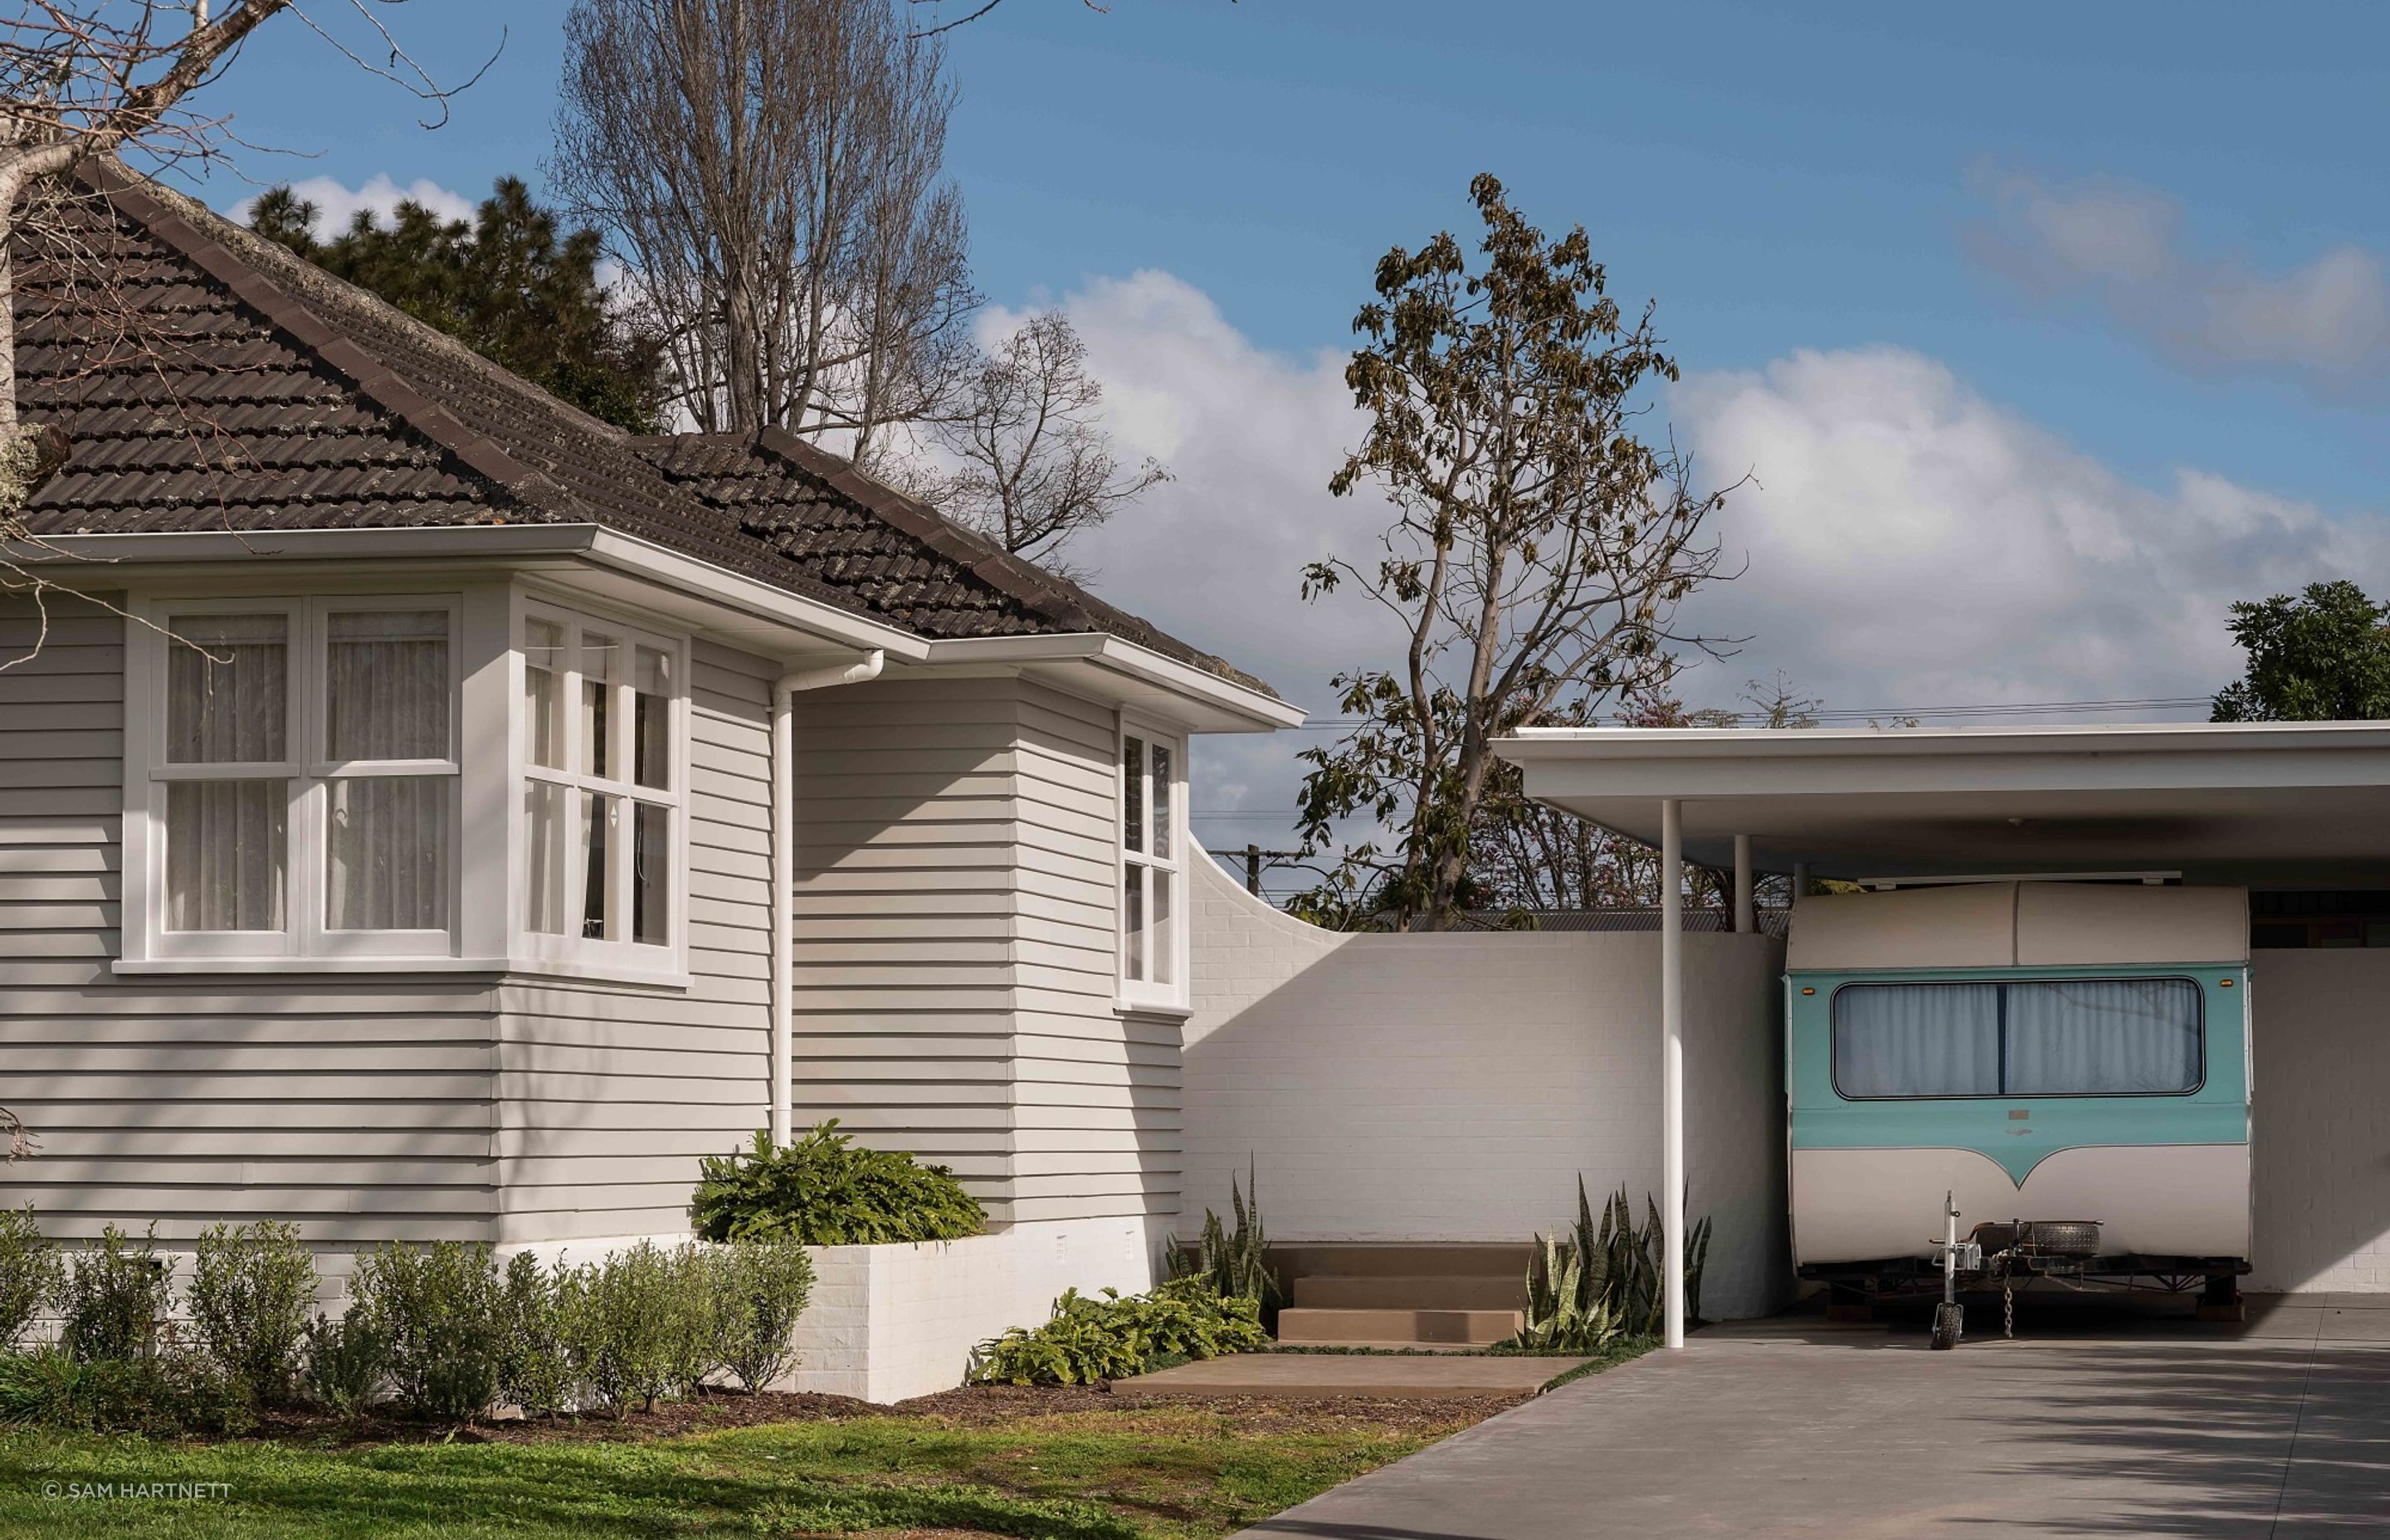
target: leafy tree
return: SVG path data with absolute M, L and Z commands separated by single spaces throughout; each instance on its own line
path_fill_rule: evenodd
M 1524 797 L 1519 768 L 1499 763 L 1471 836 L 1471 861 L 1490 911 L 1510 911 L 1515 924 L 1518 911 L 1652 907 L 1661 898 L 1659 852 L 1647 844 Z M 1817 726 L 1821 702 L 1800 695 L 1780 672 L 1768 681 L 1752 680 L 1742 699 L 1749 710 L 1688 709 L 1674 696 L 1646 693 L 1613 714 L 1612 723 L 1623 726 L 1760 727 L 1795 730 Z M 1689 907 L 1728 911 L 1732 905 L 1732 874 L 1688 865 L 1683 891 Z M 1761 875 L 1754 888 L 1763 902 L 1779 902 L 1789 890 L 1783 879 Z M 1594 721 L 1579 705 L 1546 725 L 1587 725 Z
M 1370 912 L 1396 929 L 1439 929 L 1470 905 L 1471 838 L 1498 767 L 1493 738 L 1521 725 L 1594 717 L 1605 704 L 1662 689 L 1677 664 L 1674 647 L 1709 645 L 1676 631 L 1675 610 L 1688 592 L 1718 573 L 1718 549 L 1705 529 L 1725 494 L 1694 492 L 1690 457 L 1635 432 L 1649 388 L 1677 375 L 1646 310 L 1631 320 L 1610 297 L 1582 226 L 1551 242 L 1510 207 L 1497 178 L 1481 173 L 1470 186 L 1484 229 L 1477 266 L 1448 231 L 1414 253 L 1397 246 L 1377 264 L 1376 298 L 1360 309 L 1346 381 L 1371 425 L 1330 483 L 1338 496 L 1375 488 L 1395 514 L 1369 569 L 1330 555 L 1304 569 L 1304 596 L 1317 599 L 1350 583 L 1401 624 L 1402 662 L 1337 676 L 1343 712 L 1360 722 L 1336 743 L 1308 751 L 1299 825 L 1307 853 L 1328 849 L 1341 822 L 1361 814 L 1375 819 L 1380 836 L 1349 848 L 1297 911 L 1331 920 Z
M 387 227 L 361 210 L 344 231 L 326 241 L 313 234 L 319 210 L 285 186 L 270 189 L 252 204 L 251 226 L 336 276 L 365 288 L 501 366 L 597 417 L 635 432 L 658 431 L 664 390 L 662 340 L 631 321 L 613 302 L 596 273 L 603 244 L 594 229 L 561 231 L 556 214 L 535 204 L 520 178 L 502 177 L 471 221 L 448 221 L 414 200 L 403 201 Z
M 2248 659 L 2244 676 L 2214 697 L 2212 720 L 2219 722 L 2356 720 L 2390 717 L 2390 608 L 2374 603 L 2354 582 L 2339 580 L 2309 584 L 2298 598 L 2281 594 L 2261 601 L 2234 603 L 2229 629 Z

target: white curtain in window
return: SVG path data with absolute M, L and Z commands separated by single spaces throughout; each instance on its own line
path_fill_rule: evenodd
M 225 781 L 177 781 L 167 785 L 165 803 L 165 930 L 180 931 L 276 931 L 285 929 L 283 872 L 286 860 L 288 783 L 279 777 Z
M 1994 983 L 1846 985 L 1833 995 L 1834 1079 L 1841 1095 L 1850 1097 L 1898 1097 L 1991 1095 L 1999 1091 L 1999 986 Z
M 327 927 L 341 930 L 444 930 L 448 925 L 448 816 L 453 778 L 443 776 L 361 776 L 334 780 L 329 787 Z
M 450 758 L 451 682 L 446 610 L 334 611 L 328 619 L 327 683 L 327 752 L 333 762 L 442 759 Z
M 288 617 L 270 615 L 176 615 L 168 617 L 167 760 L 175 764 L 281 763 L 287 758 L 285 738 L 288 716 Z
M 2070 981 L 2010 984 L 2007 1000 L 2008 1054 L 2007 1090 L 2013 1094 L 2072 1095 L 2180 1093 L 2195 1088 L 2201 1080 L 2200 1003 L 2197 984 L 2186 979 Z

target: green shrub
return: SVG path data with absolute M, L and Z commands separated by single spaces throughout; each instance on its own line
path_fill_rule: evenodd
M 216 1224 L 198 1237 L 193 1277 L 186 1303 L 199 1339 L 220 1373 L 255 1402 L 271 1405 L 289 1398 L 316 1286 L 313 1258 L 293 1224 L 263 1222 L 236 1227 Z
M 500 1314 L 501 1286 L 489 1245 L 442 1241 L 417 1248 L 393 1242 L 360 1258 L 353 1286 L 352 1317 L 363 1312 L 363 1323 L 385 1343 L 389 1375 L 400 1404 L 410 1411 L 445 1421 L 466 1421 L 484 1413 L 496 1396 L 504 1334 Z
M 156 1326 L 169 1317 L 172 1302 L 171 1273 L 165 1260 L 156 1257 L 153 1233 L 135 1242 L 110 1224 L 98 1242 L 73 1253 L 58 1295 L 63 1349 L 79 1364 L 125 1360 L 145 1355 L 153 1344 Z
M 240 1418 L 221 1395 L 205 1395 L 196 1361 L 177 1354 L 80 1360 L 61 1347 L 46 1346 L 30 1352 L 0 1354 L 0 1422 L 30 1423 L 73 1431 L 135 1432 L 168 1437 L 197 1422 L 225 1431 L 238 1431 Z
M 1257 1171 L 1249 1163 L 1248 1187 L 1240 1191 L 1232 1174 L 1231 1198 L 1235 1226 L 1232 1232 L 1225 1227 L 1217 1214 L 1206 1208 L 1201 1239 L 1193 1251 L 1173 1246 L 1170 1258 L 1174 1276 L 1200 1277 L 1222 1297 L 1250 1299 L 1256 1303 L 1266 1325 L 1273 1323 L 1287 1296 L 1282 1281 L 1266 1258 L 1267 1243 L 1259 1203 Z
M 348 1315 L 337 1320 L 319 1315 L 308 1324 L 304 1337 L 304 1385 L 310 1400 L 339 1415 L 353 1418 L 367 1405 L 389 1376 L 390 1346 L 374 1321 L 353 1308 Z
M 58 1248 L 39 1232 L 31 1206 L 16 1210 L 0 1210 L 0 1351 L 14 1351 L 44 1305 L 58 1297 L 64 1280 L 64 1264 Z
M 1527 1276 L 1529 1300 L 1524 1328 L 1508 1345 L 1527 1349 L 1598 1353 L 1625 1335 L 1661 1335 L 1664 1324 L 1664 1238 L 1657 1205 L 1647 1196 L 1648 1222 L 1638 1232 L 1623 1186 L 1603 1207 L 1598 1226 L 1581 1177 L 1578 1219 L 1568 1238 L 1538 1236 Z M 1691 1226 L 1686 1239 L 1685 1276 L 1687 1316 L 1698 1319 L 1701 1283 L 1712 1226 L 1705 1216 Z
M 693 1245 L 668 1252 L 643 1240 L 596 1264 L 574 1269 L 563 1281 L 562 1310 L 569 1350 L 595 1405 L 612 1409 L 635 1400 L 649 1408 L 661 1399 L 687 1393 L 713 1368 L 714 1324 L 710 1281 Z
M 875 1244 L 954 1238 L 977 1233 L 985 1226 L 984 1211 L 944 1166 L 919 1164 L 908 1154 L 855 1147 L 833 1118 L 789 1147 L 775 1150 L 766 1133 L 757 1132 L 749 1150 L 704 1160 L 690 1212 L 697 1234 L 710 1240 L 793 1239 L 814 1245 Z
M 811 1261 L 798 1241 L 785 1238 L 735 1242 L 717 1250 L 714 1256 L 714 1318 L 720 1361 L 750 1392 L 762 1391 L 794 1363 L 792 1336 L 815 1279 Z
M 1110 1288 L 1095 1298 L 1066 1290 L 1045 1326 L 1034 1328 L 1017 1328 L 975 1348 L 968 1378 L 974 1383 L 1086 1384 L 1138 1374 L 1163 1363 L 1201 1359 L 1261 1347 L 1266 1341 L 1255 1300 L 1221 1296 L 1204 1278 L 1190 1277 L 1170 1280 L 1145 1296 L 1124 1297 Z
M 501 1288 L 501 1339 L 496 1399 L 519 1406 L 526 1416 L 540 1416 L 572 1408 L 578 1401 L 578 1378 L 566 1335 L 560 1291 L 566 1270 L 560 1261 L 554 1268 L 544 1267 L 533 1253 L 518 1252 L 508 1260 Z

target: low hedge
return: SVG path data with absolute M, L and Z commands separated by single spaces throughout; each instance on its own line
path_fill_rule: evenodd
M 506 1405 L 533 1416 L 647 1405 L 730 1381 L 761 1390 L 791 1364 L 793 1332 L 814 1280 L 808 1255 L 793 1238 L 661 1247 L 646 1241 L 588 1264 L 544 1264 L 523 1252 L 500 1268 L 487 1244 L 386 1245 L 359 1258 L 345 1316 L 310 1315 L 317 1289 L 313 1258 L 292 1225 L 218 1226 L 202 1235 L 180 1315 L 173 1270 L 149 1239 L 109 1229 L 99 1242 L 63 1253 L 22 1213 L 0 1216 L 0 1419 L 98 1431 L 242 1430 L 261 1406 L 307 1402 L 345 1417 L 376 1405 L 443 1422 L 467 1421 Z M 51 1306 L 60 1321 L 57 1341 L 22 1352 L 16 1347 L 40 1303 Z
M 714 1240 L 790 1239 L 812 1245 L 877 1244 L 949 1239 L 977 1234 L 985 1226 L 985 1211 L 944 1166 L 921 1164 L 909 1154 L 857 1147 L 832 1118 L 786 1148 L 775 1149 L 766 1132 L 757 1132 L 749 1149 L 701 1161 L 701 1176 L 691 1203 L 692 1226 L 700 1237 Z
M 1220 1295 L 1202 1277 L 1185 1277 L 1163 1284 L 1148 1294 L 1125 1297 L 1108 1288 L 1096 1297 L 1065 1290 L 1046 1324 L 1035 1328 L 1017 1328 L 977 1346 L 968 1374 L 971 1383 L 1086 1384 L 1132 1376 L 1173 1364 L 1256 1349 L 1267 1343 L 1255 1300 Z

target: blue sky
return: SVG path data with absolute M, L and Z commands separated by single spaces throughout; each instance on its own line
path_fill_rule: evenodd
M 1666 412 L 1722 479 L 1758 477 L 1722 531 L 1751 571 L 1702 617 L 1750 644 L 1694 676 L 1689 694 L 1726 699 L 1745 674 L 1780 666 L 1839 706 L 2205 694 L 2229 676 L 2221 607 L 2263 589 L 2345 574 L 2381 589 L 2390 367 L 2390 203 L 2379 195 L 2390 11 L 2307 6 L 2254 26 L 2245 7 L 2187 5 L 1938 7 L 1227 0 L 1009 0 L 949 40 L 961 96 L 949 160 L 970 207 L 977 278 L 999 310 L 1068 303 L 1108 376 L 1124 441 L 1171 461 L 1179 480 L 1094 546 L 1108 593 L 1324 704 L 1326 672 L 1382 650 L 1360 616 L 1302 610 L 1292 569 L 1315 548 L 1351 549 L 1371 521 L 1317 489 L 1352 426 L 1337 400 L 1336 358 L 1378 254 L 1465 220 L 1468 177 L 1491 169 L 1548 228 L 1585 223 L 1622 299 L 1651 297 L 1689 377 Z M 248 140 L 315 153 L 311 160 L 241 160 L 251 175 L 430 182 L 476 197 L 501 173 L 537 173 L 552 118 L 562 5 L 417 0 L 392 14 L 405 42 L 453 80 L 511 29 L 502 58 L 436 134 L 415 127 L 416 106 L 276 21 L 217 91 Z M 1291 806 L 1284 741 L 1210 749 L 1214 806 Z

